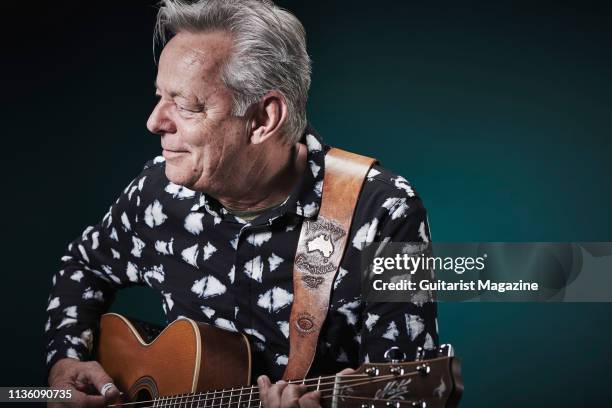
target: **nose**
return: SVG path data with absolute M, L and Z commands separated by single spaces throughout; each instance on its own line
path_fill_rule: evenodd
M 176 126 L 174 122 L 168 113 L 169 105 L 162 100 L 159 101 L 153 110 L 147 121 L 147 129 L 152 133 L 161 135 L 167 133 L 176 133 Z

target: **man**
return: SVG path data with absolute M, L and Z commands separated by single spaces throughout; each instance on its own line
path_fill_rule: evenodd
M 118 389 L 104 385 L 113 382 L 97 363 L 88 362 L 100 315 L 107 310 L 117 288 L 146 284 L 161 294 L 168 322 L 183 316 L 247 334 L 253 345 L 253 372 L 262 393 L 264 407 L 319 407 L 319 394 L 297 386 L 270 382 L 280 379 L 289 358 L 289 316 L 293 299 L 292 272 L 297 243 L 303 221 L 316 219 L 320 206 L 327 147 L 306 122 L 305 108 L 310 81 L 310 61 L 307 54 L 303 27 L 293 15 L 264 0 L 209 0 L 190 4 L 167 0 L 160 7 L 156 32 L 165 44 L 159 60 L 156 90 L 159 100 L 147 123 L 148 130 L 160 136 L 163 155 L 147 163 L 143 171 L 128 185 L 98 225 L 86 229 L 68 248 L 61 270 L 55 275 L 49 300 L 47 325 L 49 382 L 54 387 L 73 388 L 82 406 L 101 406 L 117 397 Z M 396 345 L 410 358 L 414 358 L 417 346 L 433 349 L 438 342 L 435 303 L 368 303 L 361 298 L 360 261 L 361 251 L 375 241 L 429 241 L 425 208 L 407 181 L 377 165 L 370 170 L 357 204 L 346 252 L 334 281 L 326 322 L 320 334 L 311 374 L 328 374 L 369 361 L 381 361 L 386 350 Z M 166 42 L 165 33 L 173 36 Z

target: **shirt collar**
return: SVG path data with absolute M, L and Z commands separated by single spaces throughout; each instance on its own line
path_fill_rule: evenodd
M 311 219 L 316 218 L 320 209 L 325 161 L 325 155 L 330 147 L 324 143 L 322 139 L 315 129 L 308 125 L 299 141 L 307 146 L 307 165 L 300 179 L 296 184 L 287 200 L 281 205 L 263 213 L 260 217 L 253 220 L 252 224 L 259 224 L 263 222 L 272 222 L 272 220 L 286 214 L 293 214 L 300 217 Z M 203 208 L 219 222 L 221 218 L 230 217 L 238 222 L 244 221 L 231 215 L 217 200 L 203 192 L 198 192 L 195 197 L 195 203 L 190 210 L 197 211 Z

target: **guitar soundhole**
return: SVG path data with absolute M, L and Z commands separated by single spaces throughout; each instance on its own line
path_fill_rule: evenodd
M 154 380 L 150 377 L 142 377 L 134 384 L 129 393 L 132 402 L 149 401 L 155 398 L 158 394 L 157 386 Z
M 146 401 L 150 401 L 152 398 L 152 396 L 150 392 L 146 389 L 140 389 L 137 394 L 134 402 Z

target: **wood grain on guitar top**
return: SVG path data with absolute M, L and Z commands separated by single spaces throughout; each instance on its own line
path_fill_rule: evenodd
M 151 343 L 146 343 L 129 320 L 117 314 L 110 313 L 103 316 L 100 325 L 100 341 L 98 347 L 98 360 L 120 389 L 128 394 L 130 399 L 136 400 L 138 394 L 146 393 L 142 398 L 179 394 L 202 390 L 244 386 L 250 384 L 250 349 L 248 341 L 244 335 L 224 330 L 188 319 L 179 319 L 172 323 Z M 223 349 L 233 351 L 230 353 L 218 353 Z

